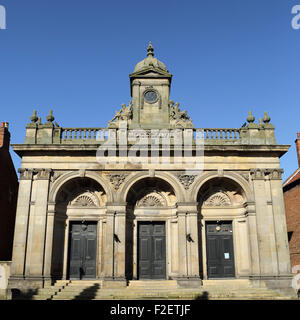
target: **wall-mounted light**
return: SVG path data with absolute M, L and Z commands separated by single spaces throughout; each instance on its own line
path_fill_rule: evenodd
M 118 242 L 119 244 L 121 242 L 118 236 L 119 235 L 114 234 L 114 241 Z
M 190 233 L 186 235 L 186 238 L 188 242 L 194 242 L 194 240 L 192 238 Z

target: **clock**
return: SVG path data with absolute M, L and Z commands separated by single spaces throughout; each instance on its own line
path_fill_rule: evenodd
M 149 103 L 155 103 L 158 99 L 158 95 L 156 91 L 152 90 L 149 90 L 145 92 L 144 95 L 144 99 Z

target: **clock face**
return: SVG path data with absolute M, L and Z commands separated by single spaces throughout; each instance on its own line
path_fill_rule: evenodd
M 155 91 L 151 90 L 150 90 L 148 91 L 144 94 L 144 96 L 145 100 L 149 103 L 153 103 L 157 101 L 158 97 L 157 93 Z

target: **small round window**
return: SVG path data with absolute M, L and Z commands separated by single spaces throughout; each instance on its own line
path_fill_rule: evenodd
M 144 95 L 145 100 L 149 103 L 154 103 L 156 102 L 158 98 L 158 94 L 155 92 L 157 91 L 151 90 L 147 91 L 146 91 Z

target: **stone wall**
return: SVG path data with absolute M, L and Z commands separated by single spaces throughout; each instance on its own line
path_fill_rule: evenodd
M 0 261 L 0 300 L 5 300 L 8 298 L 7 293 L 8 279 L 10 275 L 10 270 L 11 262 L 9 261 Z

